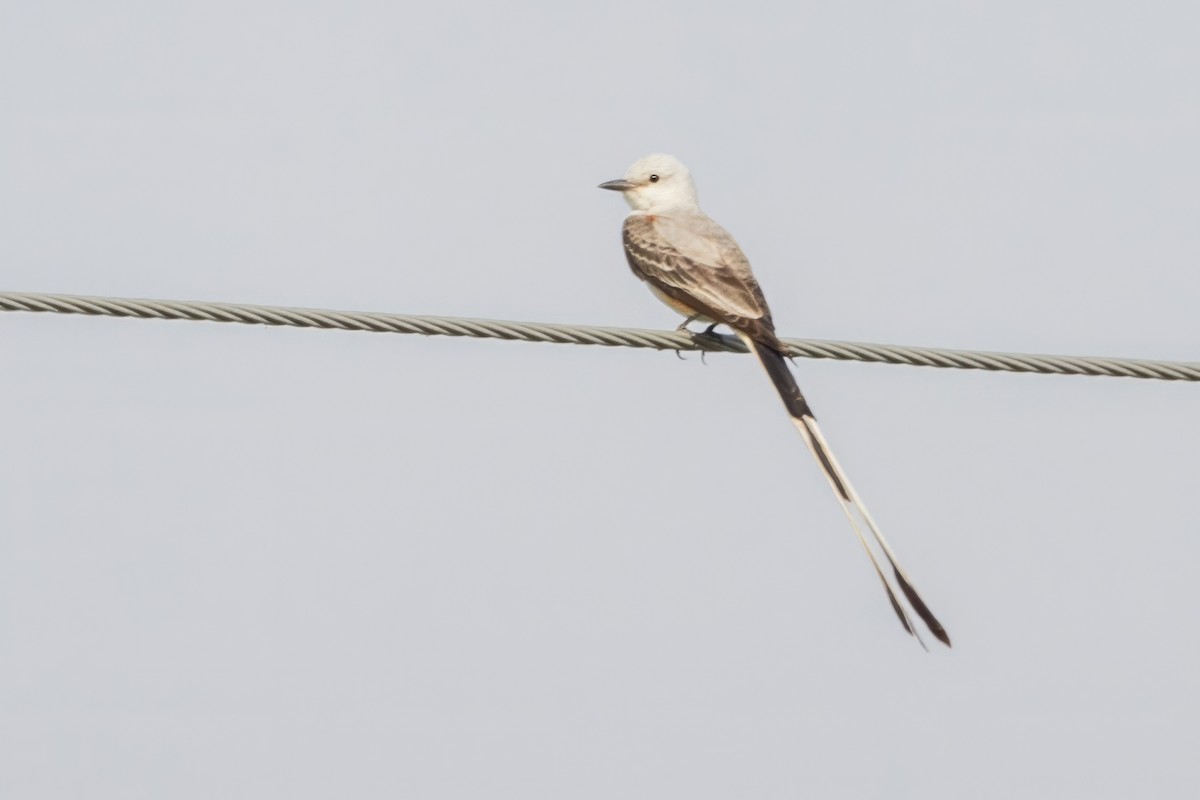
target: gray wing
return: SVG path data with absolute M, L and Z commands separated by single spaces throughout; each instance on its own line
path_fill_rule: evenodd
M 762 291 L 753 275 L 748 261 L 731 235 L 705 215 L 635 215 L 627 218 L 622 232 L 628 261 L 634 273 L 666 295 L 711 319 L 725 324 L 775 348 L 779 347 L 769 309 Z

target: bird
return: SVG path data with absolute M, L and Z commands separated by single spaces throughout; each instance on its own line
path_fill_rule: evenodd
M 692 174 L 675 156 L 654 153 L 635 162 L 621 178 L 599 184 L 599 188 L 621 193 L 631 209 L 621 228 L 624 251 L 631 270 L 665 304 L 686 318 L 679 328 L 684 331 L 691 322 L 709 323 L 708 333 L 717 325 L 727 325 L 757 358 L 775 387 L 791 420 L 823 472 L 882 583 L 891 606 L 905 631 L 926 647 L 908 612 L 910 608 L 935 638 L 950 647 L 950 635 L 922 599 L 834 455 L 788 365 L 786 346 L 779 340 L 768 304 L 748 260 L 734 238 L 701 210 Z

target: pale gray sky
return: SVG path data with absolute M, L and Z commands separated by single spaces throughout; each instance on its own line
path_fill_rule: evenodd
M 1144 381 L 1004 375 L 805 361 L 797 369 L 830 441 L 956 645 L 926 656 L 899 629 L 837 506 L 756 363 L 733 355 L 678 361 L 672 353 L 0 313 L 0 793 L 5 797 L 985 798 L 1195 796 L 1200 689 L 1197 386 Z M 786 335 L 1026 351 L 1200 359 L 1200 96 L 1199 11 L 1187 3 L 607 3 L 582 10 L 559 3 L 8 3 L 0 5 L 0 290 L 215 300 L 652 327 L 678 322 L 629 273 L 619 248 L 620 198 L 594 188 L 649 151 L 673 152 L 693 169 L 705 208 L 741 240 Z

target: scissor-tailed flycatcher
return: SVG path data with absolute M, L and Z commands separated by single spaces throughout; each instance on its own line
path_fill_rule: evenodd
M 631 166 L 623 178 L 602 183 L 599 188 L 621 191 L 633 211 L 624 221 L 623 238 L 628 263 L 636 276 L 645 281 L 656 296 L 687 319 L 728 325 L 758 358 L 778 392 L 794 424 L 823 471 L 885 588 L 889 601 L 906 631 L 921 641 L 900 598 L 904 598 L 937 639 L 949 646 L 949 636 L 914 588 L 879 529 L 836 460 L 786 362 L 784 345 L 778 339 L 766 300 L 741 249 L 731 235 L 701 211 L 690 172 L 674 157 L 660 154 L 645 157 Z M 899 592 L 881 566 L 876 549 L 882 551 Z M 864 535 L 859 517 L 871 537 Z

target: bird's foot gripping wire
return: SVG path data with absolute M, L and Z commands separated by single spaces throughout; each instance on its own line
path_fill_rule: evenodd
M 702 331 L 698 332 L 688 330 L 694 342 L 701 343 L 705 342 L 718 345 L 724 345 L 726 338 L 720 334 L 715 333 L 715 329 L 719 323 L 712 323 Z M 700 349 L 702 363 L 706 363 L 705 361 L 706 349 Z
M 722 323 L 716 322 L 711 323 L 702 331 L 695 331 L 689 328 L 689 324 L 701 318 L 701 314 L 694 314 L 686 319 L 677 327 L 676 331 L 686 333 L 690 336 L 693 342 L 699 345 L 702 363 L 706 363 L 705 358 L 708 348 L 703 345 L 708 344 L 713 349 L 726 349 L 724 345 L 729 337 L 723 336 L 715 332 L 715 328 Z M 680 350 L 675 350 L 676 356 L 682 360 L 686 360 L 682 355 Z
M 694 314 L 689 316 L 681 323 L 677 326 L 676 331 L 686 333 L 694 337 L 696 334 L 688 328 L 689 324 L 698 319 L 701 316 L 698 314 Z M 681 360 L 686 360 L 681 351 L 682 350 L 676 349 L 674 354 Z M 702 364 L 703 362 L 703 351 L 702 353 Z

